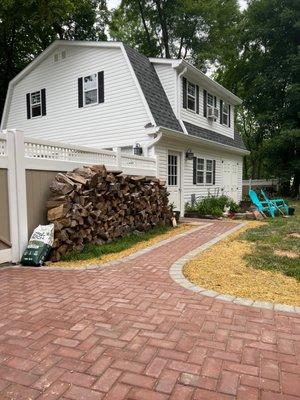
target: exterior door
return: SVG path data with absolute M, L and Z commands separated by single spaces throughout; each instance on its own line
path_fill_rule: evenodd
M 169 203 L 174 205 L 174 209 L 180 211 L 181 209 L 181 178 L 180 157 L 180 153 L 168 151 L 168 180 L 167 182 L 168 186 L 168 190 L 170 194 L 169 197 Z
M 236 162 L 234 161 L 224 159 L 222 162 L 223 167 L 222 176 L 222 182 L 223 194 L 227 196 L 232 198 L 233 200 L 237 202 L 237 197 L 238 179 L 237 181 L 238 173 L 237 168 L 238 166 Z

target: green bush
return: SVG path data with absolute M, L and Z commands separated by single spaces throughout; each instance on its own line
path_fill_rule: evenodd
M 185 212 L 198 212 L 200 216 L 209 215 L 216 217 L 222 216 L 223 212 L 225 206 L 229 206 L 231 211 L 237 212 L 239 208 L 237 204 L 230 198 L 226 196 L 214 197 L 210 196 L 200 200 L 193 205 L 187 203 L 185 207 Z

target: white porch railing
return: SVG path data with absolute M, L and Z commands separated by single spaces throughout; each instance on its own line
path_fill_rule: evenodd
M 24 136 L 23 132 L 15 130 L 0 131 L 0 168 L 7 169 L 9 207 L 10 225 L 10 236 L 12 239 L 12 261 L 19 261 L 21 255 L 28 241 L 28 229 L 26 183 L 26 170 L 57 171 L 70 171 L 77 167 L 84 165 L 103 164 L 110 170 L 119 170 L 127 174 L 137 175 L 156 176 L 157 170 L 156 158 L 131 155 L 117 151 L 110 151 L 106 150 L 42 140 Z

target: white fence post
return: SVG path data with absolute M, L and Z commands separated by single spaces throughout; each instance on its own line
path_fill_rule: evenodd
M 28 238 L 27 210 L 26 189 L 26 176 L 24 154 L 24 137 L 23 132 L 15 130 L 6 130 L 5 132 L 7 139 L 8 165 L 8 179 L 9 201 L 10 233 L 12 248 L 12 262 L 19 262 L 23 252 L 27 244 Z
M 17 191 L 16 180 L 15 157 L 15 151 L 14 134 L 10 131 L 6 130 L 2 132 L 4 132 L 6 136 L 7 150 L 7 172 L 8 188 L 9 210 L 10 232 L 11 250 L 12 262 L 19 262 L 19 243 L 18 220 L 18 214 Z
M 24 132 L 17 130 L 13 130 L 14 135 L 15 149 L 16 180 L 17 192 L 18 216 L 19 247 L 19 260 L 23 253 L 28 242 L 28 230 L 27 207 L 26 180 L 25 158 L 24 137 Z

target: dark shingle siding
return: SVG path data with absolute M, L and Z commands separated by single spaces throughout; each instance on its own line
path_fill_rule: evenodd
M 125 45 L 124 46 L 127 54 L 136 76 L 138 80 L 144 95 L 157 126 L 160 126 L 182 132 L 181 126 L 175 115 L 164 90 L 157 74 L 153 66 L 147 57 L 140 54 L 135 50 Z
M 191 124 L 187 122 L 183 121 L 189 135 L 190 135 L 215 142 L 236 148 L 247 150 L 245 145 L 240 134 L 236 132 L 234 134 L 234 139 L 210 130 Z

